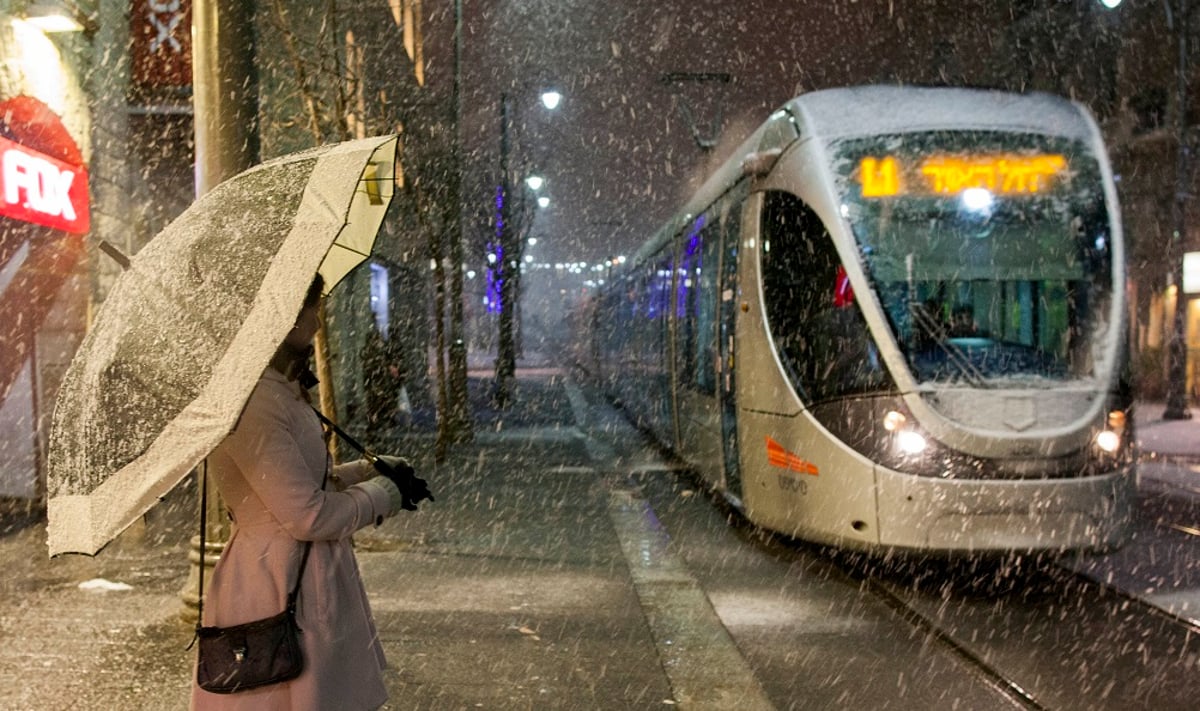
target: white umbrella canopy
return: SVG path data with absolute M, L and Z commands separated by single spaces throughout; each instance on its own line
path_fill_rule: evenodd
M 328 291 L 369 255 L 393 192 L 397 136 L 387 136 L 325 146 L 263 163 L 221 183 L 193 204 L 139 252 L 115 284 L 67 371 L 55 405 L 48 458 L 48 544 L 50 556 L 66 553 L 95 554 L 159 500 L 215 448 L 231 430 L 264 368 L 294 323 L 314 274 L 322 273 Z

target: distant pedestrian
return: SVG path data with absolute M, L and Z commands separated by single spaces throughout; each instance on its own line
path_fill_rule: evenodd
M 203 624 L 226 627 L 266 618 L 283 611 L 308 540 L 313 543 L 301 578 L 297 615 L 304 660 L 304 671 L 294 680 L 230 694 L 209 693 L 193 683 L 191 707 L 194 711 L 218 709 L 359 711 L 378 708 L 388 700 L 382 677 L 385 660 L 351 544 L 353 532 L 398 512 L 402 506 L 401 486 L 413 502 L 423 498 L 411 491 L 413 478 L 375 476 L 376 470 L 364 460 L 332 467 L 322 428 L 302 385 L 313 338 L 319 326 L 318 312 L 322 283 L 319 276 L 310 288 L 297 321 L 258 382 L 234 430 L 209 457 L 209 467 L 233 520 L 232 533 L 205 592 Z M 386 460 L 411 475 L 411 467 L 397 457 Z
M 401 392 L 406 386 L 402 357 L 397 346 L 397 338 L 388 339 L 379 328 L 370 328 L 365 340 L 362 352 L 362 365 L 367 419 L 373 430 L 372 434 L 377 436 L 377 428 L 394 426 L 400 406 Z

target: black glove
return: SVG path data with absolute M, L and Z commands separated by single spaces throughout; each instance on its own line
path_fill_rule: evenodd
M 418 504 L 423 500 L 427 499 L 432 502 L 434 498 L 429 489 L 425 480 L 415 476 L 415 470 L 408 461 L 400 457 L 377 457 L 373 465 L 380 474 L 390 479 L 401 492 L 403 509 L 413 511 L 418 510 Z

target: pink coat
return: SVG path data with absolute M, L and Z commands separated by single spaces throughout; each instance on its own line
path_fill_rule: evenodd
M 204 625 L 228 626 L 267 617 L 282 611 L 298 570 L 304 541 L 314 541 L 300 588 L 297 611 L 305 662 L 303 674 L 289 682 L 228 695 L 208 693 L 194 684 L 190 707 L 196 711 L 212 709 L 283 710 L 376 709 L 388 699 L 382 676 L 385 660 L 352 547 L 350 535 L 392 511 L 385 489 L 357 484 L 374 472 L 364 461 L 335 466 L 325 491 L 320 486 L 328 460 L 319 420 L 301 396 L 299 386 L 269 368 L 260 379 L 235 429 L 209 457 L 209 469 L 234 520 L 231 537 L 210 579 L 205 578 Z

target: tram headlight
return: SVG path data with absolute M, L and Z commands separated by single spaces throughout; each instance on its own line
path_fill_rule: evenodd
M 1120 410 L 1112 410 L 1106 416 L 1106 428 L 1098 432 L 1095 436 L 1094 441 L 1097 448 L 1107 454 L 1115 454 L 1120 449 L 1126 428 L 1127 418 L 1125 411 Z
M 1095 440 L 1096 446 L 1103 451 L 1110 454 L 1114 453 L 1120 448 L 1121 436 L 1115 431 L 1105 429 L 1096 434 Z
M 895 432 L 903 428 L 907 419 L 904 414 L 894 410 L 891 410 L 884 415 L 883 425 L 886 431 L 891 432 Z
M 927 446 L 927 442 L 925 437 L 919 433 L 912 430 L 902 430 L 897 434 L 896 443 L 901 452 L 907 455 L 917 455 L 923 452 Z
M 927 441 L 923 435 L 907 427 L 907 417 L 901 412 L 894 410 L 889 410 L 883 418 L 883 426 L 886 431 L 894 434 L 896 447 L 903 455 L 912 456 L 920 454 L 926 449 Z

